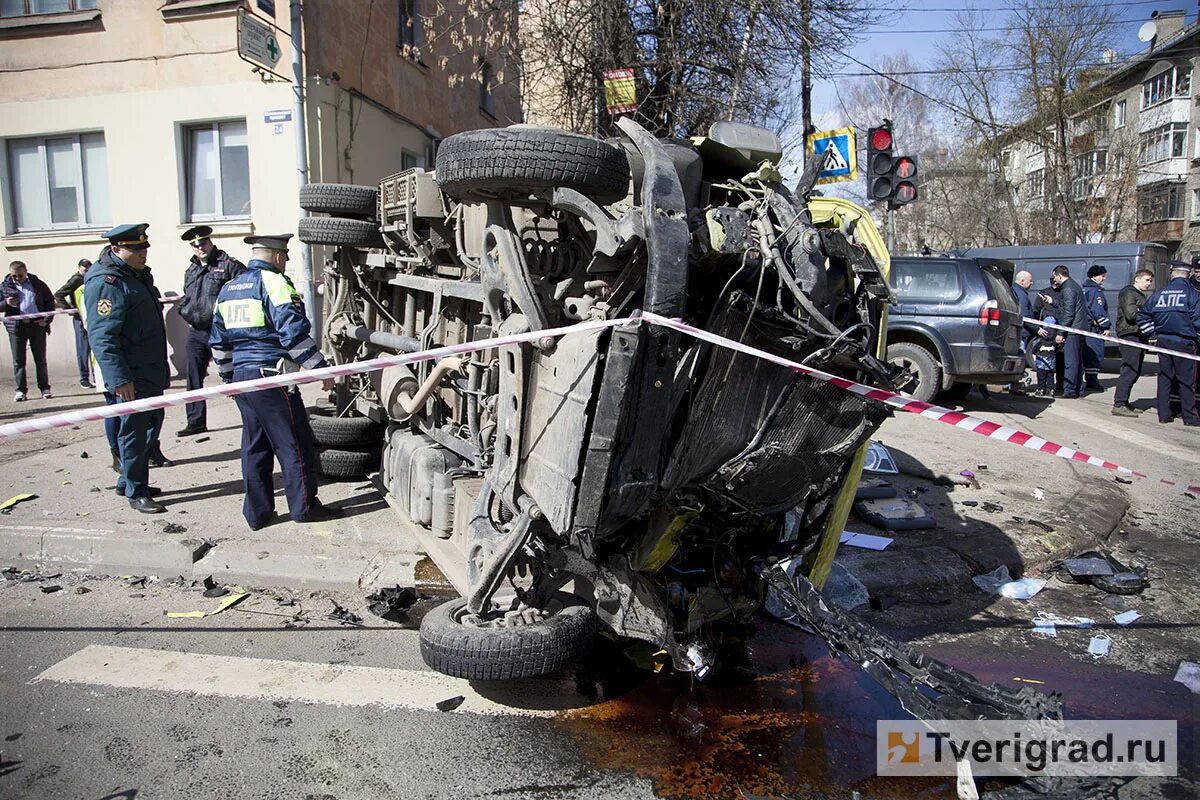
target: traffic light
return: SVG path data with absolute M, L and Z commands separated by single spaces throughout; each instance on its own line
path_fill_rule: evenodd
M 893 152 L 894 140 L 890 122 L 885 121 L 883 125 L 869 129 L 867 140 L 867 200 L 883 201 L 892 199 L 893 194 L 893 169 L 894 165 Z
M 889 204 L 894 208 L 913 202 L 919 197 L 916 185 L 917 169 L 917 158 L 912 156 L 900 156 L 894 160 L 892 175 L 892 192 Z

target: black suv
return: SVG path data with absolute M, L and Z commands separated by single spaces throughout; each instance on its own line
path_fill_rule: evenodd
M 1013 264 L 999 259 L 958 257 L 894 257 L 891 262 L 891 281 L 896 300 L 889 313 L 887 360 L 906 368 L 916 379 L 904 391 L 915 399 L 930 401 L 941 390 L 964 393 L 971 384 L 1009 383 L 1019 379 L 1024 371 L 1020 350 L 1021 318 L 1017 301 L 1011 287 Z

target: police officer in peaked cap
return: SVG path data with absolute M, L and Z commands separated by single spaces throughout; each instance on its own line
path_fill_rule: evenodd
M 84 296 L 89 342 L 106 387 L 105 400 L 109 404 L 162 395 L 169 384 L 166 337 L 161 304 L 149 269 L 146 265 L 149 244 L 146 223 L 118 225 L 103 235 L 109 242 L 85 276 Z M 149 487 L 149 466 L 152 452 L 157 450 L 157 434 L 164 412 L 160 409 L 130 414 L 117 418 L 116 437 L 120 470 L 117 491 L 127 497 L 131 507 L 142 513 L 161 513 L 167 510 L 150 496 L 159 490 Z
M 300 369 L 314 369 L 328 365 L 312 335 L 302 302 L 290 280 L 283 274 L 288 258 L 287 247 L 291 234 L 245 237 L 254 250 L 245 272 L 223 286 L 218 295 L 209 341 L 218 370 L 224 382 L 249 380 Z M 260 390 L 234 396 L 243 420 L 241 461 L 244 481 L 243 515 L 253 531 L 270 523 L 274 515 L 273 461 L 279 460 L 291 519 L 297 522 L 315 522 L 342 516 L 342 510 L 324 506 L 317 496 L 317 461 L 312 431 L 297 387 Z M 333 388 L 333 379 L 322 382 L 326 390 Z
M 1172 261 L 1171 266 L 1171 278 L 1168 284 L 1154 292 L 1137 312 L 1136 320 L 1141 333 L 1148 338 L 1155 338 L 1159 347 L 1189 355 L 1197 354 L 1197 341 L 1200 336 L 1200 292 L 1190 281 L 1191 264 L 1183 261 Z M 1159 352 L 1157 404 L 1159 422 L 1164 424 L 1173 421 L 1169 398 L 1172 393 L 1178 393 L 1182 409 L 1183 423 L 1188 426 L 1200 426 L 1200 413 L 1197 408 L 1196 387 L 1197 364 L 1194 360 Z
M 212 353 L 208 343 L 216 301 L 221 287 L 246 269 L 244 264 L 213 244 L 211 237 L 213 230 L 206 224 L 187 229 L 181 237 L 192 248 L 192 255 L 184 277 L 183 295 L 177 307 L 180 315 L 190 326 L 186 346 L 187 368 L 187 389 L 191 391 L 203 387 Z M 176 432 L 180 436 L 197 435 L 207 430 L 205 401 L 201 400 L 186 404 L 186 427 Z

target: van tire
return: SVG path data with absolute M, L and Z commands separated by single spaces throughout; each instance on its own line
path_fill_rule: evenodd
M 916 376 L 917 385 L 902 393 L 918 401 L 931 402 L 941 386 L 941 367 L 935 356 L 922 346 L 905 342 L 890 344 L 887 349 L 887 362 L 905 367 Z
M 381 461 L 380 448 L 374 448 L 359 450 L 324 448 L 318 448 L 318 468 L 323 476 L 336 479 L 355 479 L 363 477 L 379 469 Z
M 435 177 L 440 188 L 448 195 L 463 200 L 511 199 L 558 187 L 573 189 L 598 202 L 605 203 L 619 200 L 627 194 L 630 181 L 630 168 L 624 151 L 594 138 L 552 129 L 532 127 L 468 131 L 450 136 L 442 142 L 437 152 Z
M 338 416 L 333 409 L 315 408 L 309 412 L 309 421 L 315 442 L 320 446 L 340 448 L 352 448 L 378 444 L 382 440 L 384 429 L 382 425 L 367 417 L 359 415 Z
M 384 242 L 378 224 L 372 221 L 351 219 L 339 217 L 304 217 L 298 221 L 298 237 L 302 243 L 371 249 L 384 249 Z
M 332 183 L 313 183 L 300 187 L 299 192 L 299 205 L 304 210 L 342 217 L 370 219 L 376 217 L 379 195 L 377 187 Z
M 419 633 L 422 658 L 431 669 L 446 675 L 473 680 L 507 680 L 536 677 L 557 672 L 568 662 L 588 652 L 596 631 L 596 617 L 591 608 L 573 595 L 559 591 L 552 599 L 560 608 L 543 620 L 510 627 L 486 627 L 462 622 L 466 609 L 466 599 L 458 598 L 431 609 L 422 620 Z

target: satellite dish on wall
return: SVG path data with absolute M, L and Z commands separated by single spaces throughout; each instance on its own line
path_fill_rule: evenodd
M 1157 24 L 1153 21 L 1147 21 L 1139 28 L 1138 35 L 1139 40 L 1143 42 L 1149 42 L 1153 40 L 1157 34 Z

